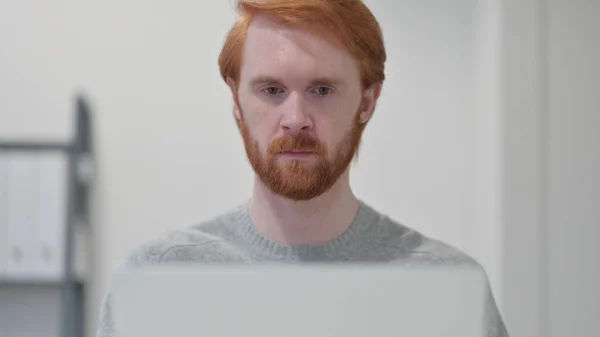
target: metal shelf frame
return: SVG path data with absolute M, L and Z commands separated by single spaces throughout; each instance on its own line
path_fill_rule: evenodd
M 68 161 L 67 166 L 67 188 L 65 244 L 64 262 L 65 270 L 61 280 L 0 280 L 0 286 L 5 287 L 33 286 L 48 287 L 59 287 L 61 295 L 61 310 L 60 337 L 84 337 L 84 326 L 85 292 L 88 280 L 79 278 L 76 274 L 74 266 L 75 256 L 75 226 L 90 226 L 89 216 L 88 195 L 92 180 L 90 176 L 85 173 L 84 166 L 93 163 L 93 156 L 90 107 L 83 96 L 77 95 L 75 101 L 75 134 L 69 142 L 15 141 L 0 139 L 0 152 L 36 152 L 57 151 L 65 153 Z

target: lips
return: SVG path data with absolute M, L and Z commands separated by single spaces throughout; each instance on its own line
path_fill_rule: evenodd
M 311 154 L 315 153 L 313 151 L 297 150 L 290 150 L 286 151 L 283 151 L 279 153 L 286 154 Z
M 279 156 L 290 159 L 299 160 L 306 159 L 311 157 L 315 155 L 315 152 L 311 151 L 284 151 L 279 153 Z

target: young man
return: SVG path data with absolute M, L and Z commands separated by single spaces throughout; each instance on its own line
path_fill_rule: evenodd
M 274 261 L 285 263 L 326 262 L 393 262 L 415 264 L 479 265 L 469 257 L 454 249 L 395 222 L 358 199 L 353 193 L 349 184 L 349 164 L 357 153 L 362 133 L 373 113 L 382 88 L 386 55 L 380 28 L 374 16 L 360 0 L 240 0 L 237 5 L 241 15 L 229 33 L 219 59 L 220 72 L 232 93 L 235 119 L 244 141 L 248 159 L 256 174 L 253 194 L 247 203 L 198 226 L 172 232 L 140 248 L 132 254 L 127 263 L 130 267 L 175 262 L 207 263 Z M 486 330 L 489 337 L 508 336 L 490 291 L 486 315 Z M 98 337 L 109 337 L 114 335 L 110 312 L 110 297 L 103 304 Z

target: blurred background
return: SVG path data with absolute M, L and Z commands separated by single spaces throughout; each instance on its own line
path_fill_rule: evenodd
M 0 1 L 0 336 L 82 336 L 94 336 L 101 302 L 108 288 L 112 271 L 134 247 L 168 230 L 198 223 L 243 202 L 250 195 L 253 176 L 233 119 L 230 93 L 218 74 L 217 57 L 227 32 L 236 17 L 230 1 L 53 0 Z M 457 247 L 477 259 L 486 268 L 499 306 L 512 337 L 600 336 L 600 50 L 600 2 L 548 0 L 364 0 L 381 23 L 388 53 L 387 78 L 376 113 L 365 132 L 360 158 L 352 170 L 352 185 L 359 198 L 404 224 Z M 41 256 L 27 260 L 31 251 Z

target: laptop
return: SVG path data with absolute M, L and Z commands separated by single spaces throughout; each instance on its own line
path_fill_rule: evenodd
M 113 279 L 113 312 L 117 337 L 234 337 L 364 337 L 368 336 L 453 337 L 483 337 L 483 314 L 485 295 L 485 276 L 481 271 L 473 269 L 436 267 L 423 268 L 382 265 L 377 266 L 337 265 L 198 265 L 161 267 L 117 272 Z

